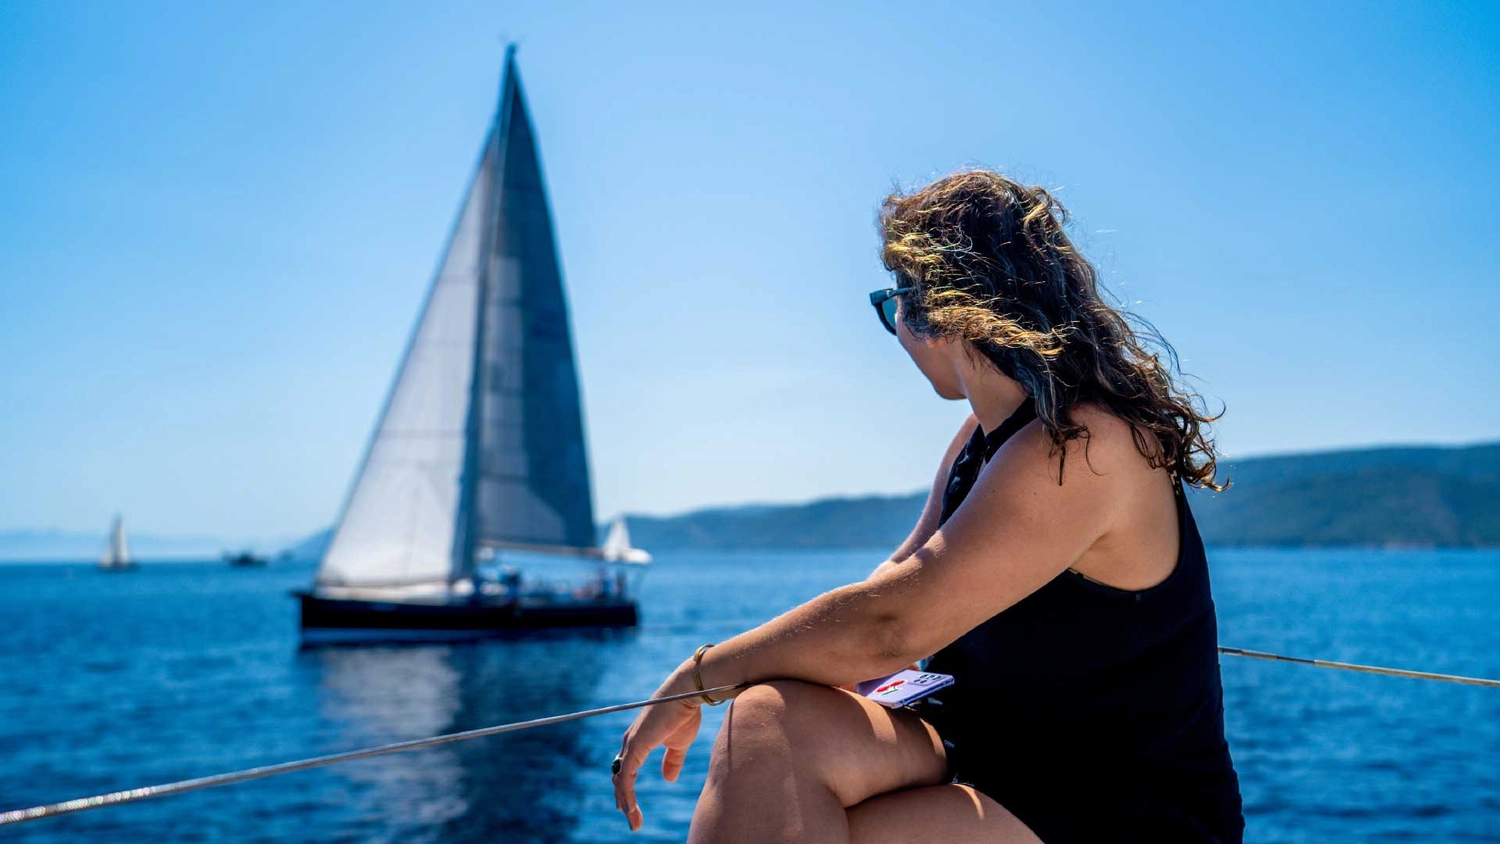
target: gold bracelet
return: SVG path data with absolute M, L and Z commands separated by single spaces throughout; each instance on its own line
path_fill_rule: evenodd
M 711 644 L 704 644 L 697 649 L 693 656 L 694 665 L 692 674 L 696 689 L 701 693 L 705 690 L 699 669 L 702 657 L 709 648 L 714 646 Z M 716 701 L 711 698 L 706 694 L 701 694 L 702 699 L 710 705 L 715 706 L 719 705 L 725 702 L 724 700 Z

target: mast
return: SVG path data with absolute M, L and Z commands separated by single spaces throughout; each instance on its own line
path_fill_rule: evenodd
M 507 148 L 511 86 L 515 84 L 514 62 L 515 44 L 508 44 L 506 50 L 500 94 L 491 135 L 497 145 L 496 157 L 490 175 L 488 208 L 485 216 L 482 267 L 479 282 L 477 320 L 464 440 L 464 461 L 460 481 L 459 505 L 457 509 L 453 564 L 449 579 L 449 585 L 473 576 L 478 548 L 478 529 L 475 505 L 482 453 L 480 437 L 483 423 L 482 396 L 485 369 L 486 329 L 491 283 L 495 267 L 494 241 L 498 224 L 501 198 L 500 182 L 503 176 Z

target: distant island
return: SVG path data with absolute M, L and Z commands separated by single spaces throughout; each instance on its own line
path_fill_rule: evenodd
M 1313 452 L 1225 461 L 1225 472 L 1233 486 L 1223 494 L 1193 489 L 1189 497 L 1207 544 L 1215 546 L 1417 548 L 1500 547 L 1500 442 L 1462 447 L 1390 447 Z M 758 504 L 701 509 L 673 516 L 627 515 L 634 544 L 652 551 L 682 549 L 781 549 L 894 548 L 905 538 L 920 512 L 926 492 L 897 496 L 834 497 L 793 504 Z M 0 532 L 0 560 L 93 559 L 104 545 L 103 533 L 15 530 Z M 242 545 L 237 541 L 199 537 L 145 537 L 131 539 L 140 556 L 216 559 L 222 549 Z M 317 560 L 328 543 L 330 531 L 322 530 L 288 548 L 296 559 Z

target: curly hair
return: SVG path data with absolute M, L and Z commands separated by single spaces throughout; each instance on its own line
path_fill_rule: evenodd
M 1096 403 L 1131 425 L 1135 446 L 1153 465 L 1194 486 L 1223 490 L 1228 485 L 1216 483 L 1217 455 L 1207 427 L 1223 415 L 1208 415 L 1200 398 L 1173 380 L 1178 361 L 1172 349 L 1150 325 L 1107 301 L 1099 288 L 1097 271 L 1067 237 L 1068 212 L 1044 187 L 1028 187 L 991 170 L 968 170 L 949 175 L 909 194 L 893 193 L 884 200 L 879 216 L 883 264 L 913 291 L 906 295 L 901 320 L 916 337 L 959 339 L 1020 385 L 1031 398 L 1055 450 L 1064 452 L 1068 441 L 1090 438 L 1086 427 L 1074 421 L 1071 410 L 1083 402 Z

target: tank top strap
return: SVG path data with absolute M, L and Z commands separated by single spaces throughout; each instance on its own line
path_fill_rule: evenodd
M 1037 418 L 1034 400 L 1028 398 L 992 432 L 983 436 L 986 462 L 1016 433 L 1032 421 Z
M 987 434 L 977 425 L 972 436 L 956 458 L 950 470 L 944 494 L 943 505 L 939 524 L 945 523 L 966 497 L 976 482 L 981 469 L 1015 433 L 1037 417 L 1033 400 L 1028 398 L 993 431 Z

